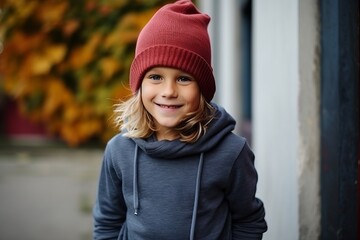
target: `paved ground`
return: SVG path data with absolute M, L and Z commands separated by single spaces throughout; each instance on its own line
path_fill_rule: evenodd
M 35 147 L 37 148 L 22 148 L 0 149 L 0 240 L 18 240 L 22 239 L 33 240 L 86 240 L 91 239 L 92 223 L 91 209 L 95 198 L 99 170 L 102 158 L 102 149 L 89 149 L 45 148 Z

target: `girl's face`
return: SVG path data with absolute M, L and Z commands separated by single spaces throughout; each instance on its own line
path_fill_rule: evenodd
M 141 93 L 142 101 L 146 110 L 151 114 L 154 119 L 157 129 L 156 135 L 158 140 L 171 140 L 175 139 L 179 136 L 173 128 L 180 124 L 186 117 L 188 113 L 196 111 L 198 109 L 200 102 L 200 89 L 194 77 L 189 74 L 177 69 L 164 67 L 156 67 L 149 70 L 144 76 L 141 87 Z

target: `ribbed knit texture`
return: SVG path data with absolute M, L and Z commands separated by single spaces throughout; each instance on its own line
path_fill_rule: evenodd
M 199 85 L 201 91 L 206 100 L 210 102 L 214 95 L 216 87 L 213 72 L 211 65 L 211 47 L 207 27 L 210 20 L 209 16 L 200 12 L 191 1 L 185 0 L 181 0 L 174 3 L 166 5 L 157 11 L 157 12 L 142 30 L 138 38 L 136 47 L 135 56 L 130 69 L 130 86 L 134 94 L 140 88 L 142 80 L 146 72 L 152 68 L 158 66 L 178 68 L 194 76 Z

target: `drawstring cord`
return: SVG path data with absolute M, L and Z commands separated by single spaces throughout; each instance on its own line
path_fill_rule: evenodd
M 137 174 L 138 170 L 138 146 L 137 144 L 135 148 L 134 159 L 134 166 L 133 183 L 133 189 L 134 207 L 134 214 L 137 215 L 138 215 L 139 202 L 138 193 L 138 178 Z
M 196 182 L 196 187 L 195 194 L 193 211 L 192 218 L 190 233 L 190 240 L 193 240 L 195 235 L 196 219 L 197 217 L 198 203 L 200 191 L 201 180 L 203 161 L 203 153 L 201 153 L 198 168 Z
M 193 209 L 191 226 L 190 233 L 190 240 L 194 240 L 196 223 L 198 206 L 199 197 L 200 193 L 201 179 L 203 164 L 203 153 L 201 153 L 199 162 L 198 167 L 196 180 L 195 193 Z M 134 159 L 134 167 L 133 182 L 134 214 L 138 215 L 139 204 L 138 189 L 138 173 L 137 175 L 138 169 L 138 147 L 137 144 L 135 148 Z

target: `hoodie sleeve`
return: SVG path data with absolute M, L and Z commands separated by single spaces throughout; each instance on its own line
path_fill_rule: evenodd
M 96 202 L 93 211 L 94 226 L 93 233 L 93 240 L 108 239 L 118 239 L 119 233 L 122 226 L 125 220 L 126 214 L 126 207 L 122 193 L 121 186 L 121 178 L 117 175 L 113 166 L 112 157 L 108 148 L 105 152 L 100 174 L 98 190 Z
M 230 205 L 232 220 L 232 240 L 243 239 L 262 239 L 262 235 L 267 229 L 267 225 L 265 219 L 265 212 L 263 204 L 261 200 L 255 197 L 256 191 L 256 186 L 258 178 L 256 170 L 254 166 L 254 154 L 246 143 L 234 164 L 230 177 L 229 188 L 226 195 Z

